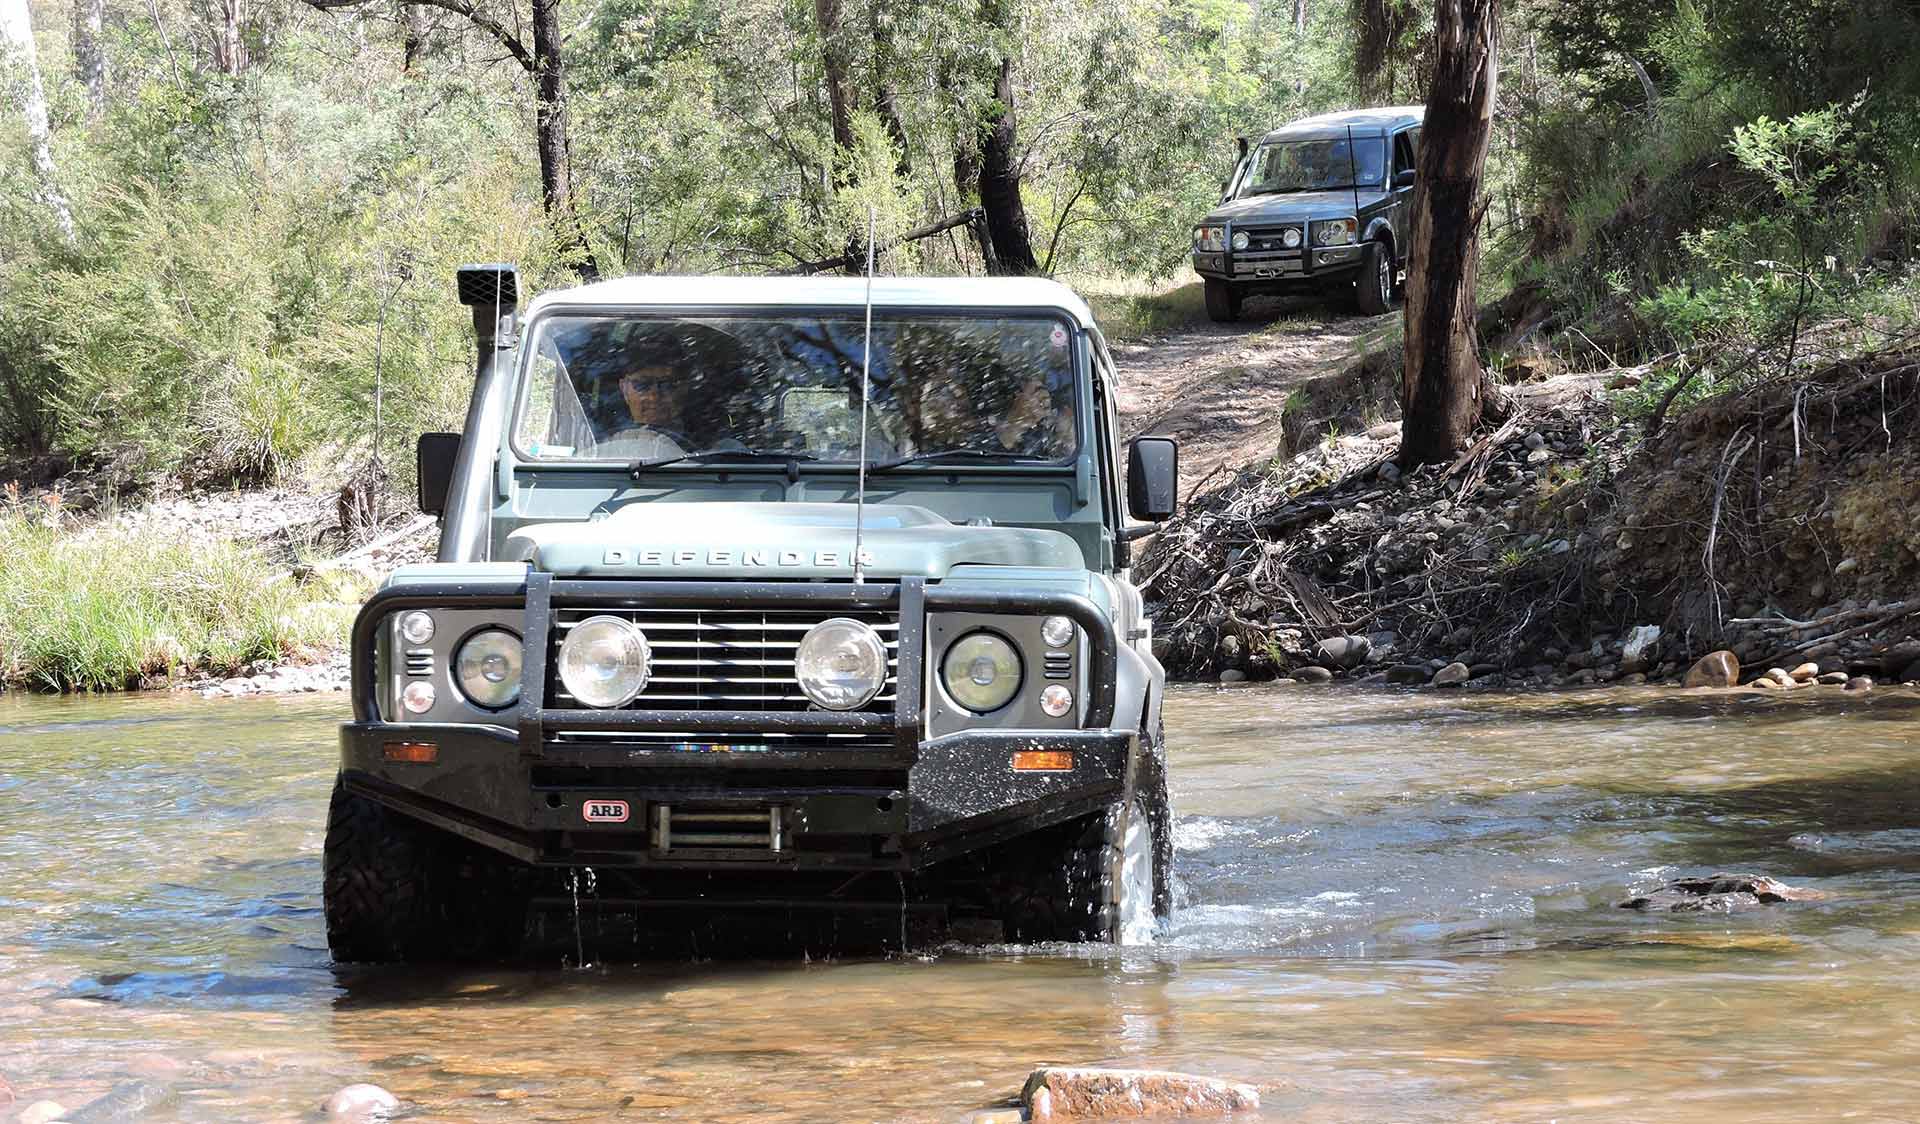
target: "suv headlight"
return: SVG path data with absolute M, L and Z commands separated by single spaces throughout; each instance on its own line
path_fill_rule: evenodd
M 489 628 L 476 632 L 465 640 L 456 652 L 454 666 L 456 682 L 465 697 L 480 707 L 497 710 L 512 705 L 520 697 L 523 648 L 520 638 L 503 629 Z
M 1318 246 L 1330 246 L 1347 245 L 1354 241 L 1356 225 L 1355 220 L 1351 218 L 1318 221 L 1311 225 L 1313 243 Z
M 1194 242 L 1198 250 L 1208 252 L 1220 252 L 1225 250 L 1225 228 L 1220 226 L 1201 226 L 1194 229 Z
M 830 618 L 808 630 L 795 651 L 795 676 L 804 694 L 814 703 L 829 710 L 844 711 L 861 707 L 878 695 L 885 684 L 889 664 L 885 646 L 871 626 L 849 618 Z
M 942 681 L 949 695 L 963 707 L 976 713 L 988 713 L 1006 705 L 1017 693 L 1023 677 L 1023 665 L 1017 650 L 1006 639 L 992 632 L 976 631 L 960 638 L 949 647 L 941 668 Z
M 557 661 L 559 677 L 572 697 L 589 707 L 604 708 L 619 707 L 632 700 L 644 689 L 649 677 L 650 647 L 641 629 L 621 617 L 603 615 L 587 618 L 572 627 L 560 647 Z

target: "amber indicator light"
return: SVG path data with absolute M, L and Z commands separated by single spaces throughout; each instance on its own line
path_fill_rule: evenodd
M 1013 771 L 1071 771 L 1075 765 L 1072 751 L 1017 751 L 1012 754 L 1011 767 Z
M 437 759 L 438 749 L 436 743 L 424 742 L 386 742 L 383 746 L 383 757 L 389 761 L 412 763 L 434 763 Z

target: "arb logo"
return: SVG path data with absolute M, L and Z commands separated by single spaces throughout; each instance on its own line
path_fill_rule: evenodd
M 622 823 L 628 821 L 630 813 L 629 804 L 621 800 L 588 800 L 583 807 L 583 817 L 586 822 L 607 823 Z

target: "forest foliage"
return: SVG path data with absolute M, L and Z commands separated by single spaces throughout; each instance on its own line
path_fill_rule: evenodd
M 978 206 L 997 185 L 994 144 L 1016 180 L 1035 269 L 1116 290 L 1182 275 L 1191 223 L 1215 200 L 1234 140 L 1315 111 L 1422 96 L 1432 19 L 1420 0 L 738 0 L 441 0 L 435 3 L 170 0 L 31 0 L 34 55 L 48 105 L 51 169 L 73 225 L 59 221 L 22 114 L 0 115 L 0 454 L 58 454 L 136 474 L 163 470 L 196 479 L 341 478 L 377 458 L 404 481 L 414 434 L 456 424 L 468 387 L 470 333 L 449 281 L 459 261 L 516 260 L 534 287 L 566 282 L 590 261 L 601 272 L 771 272 L 837 257 L 858 244 L 872 210 L 884 241 Z M 1651 352 L 1700 335 L 1748 332 L 1888 290 L 1912 264 L 1920 212 L 1920 70 L 1903 52 L 1920 34 L 1920 13 L 1906 0 L 1509 0 L 1488 221 L 1495 283 L 1537 281 L 1581 317 L 1628 313 Z M 556 17 L 566 94 L 564 186 L 580 239 L 556 227 L 538 82 L 512 45 L 534 43 L 543 16 Z M 880 267 L 893 272 L 983 272 L 983 242 L 963 226 L 888 250 Z M 17 89 L 28 60 L 15 51 L 5 80 Z

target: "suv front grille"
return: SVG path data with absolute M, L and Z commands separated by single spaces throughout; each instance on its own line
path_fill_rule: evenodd
M 804 711 L 814 708 L 794 680 L 794 654 L 807 629 L 836 616 L 863 621 L 877 632 L 888 653 L 888 680 L 878 696 L 861 710 L 884 713 L 892 711 L 897 684 L 899 622 L 897 613 L 867 610 L 800 611 L 569 608 L 555 606 L 549 668 L 557 670 L 559 647 L 572 626 L 594 615 L 616 615 L 632 621 L 645 633 L 652 655 L 648 685 L 627 707 L 634 709 L 703 711 L 726 710 Z M 547 694 L 551 708 L 578 709 L 581 705 L 566 691 L 555 670 L 550 670 Z M 743 740 L 706 735 L 702 741 Z

